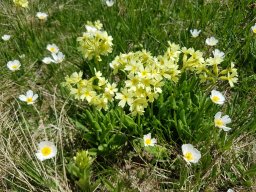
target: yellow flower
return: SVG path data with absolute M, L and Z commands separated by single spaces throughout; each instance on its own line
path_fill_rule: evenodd
M 83 37 L 78 37 L 77 40 L 79 44 L 78 50 L 83 54 L 84 58 L 88 59 L 89 60 L 96 59 L 97 61 L 101 61 L 101 55 L 107 55 L 107 54 L 112 52 L 112 47 L 113 43 L 112 42 L 113 38 L 112 37 L 108 35 L 106 31 L 101 31 L 102 27 L 102 25 L 100 21 L 96 21 L 93 26 L 92 22 L 87 22 L 86 28 L 88 32 L 83 33 Z
M 118 106 L 121 106 L 123 108 L 124 107 L 126 103 L 131 106 L 133 102 L 133 97 L 132 92 L 128 92 L 126 88 L 124 89 L 123 89 L 121 93 L 116 93 L 115 99 L 121 100 L 120 101 L 118 104 Z
M 20 6 L 24 8 L 27 8 L 28 6 L 28 1 L 26 0 L 13 0 L 14 4 L 18 6 Z

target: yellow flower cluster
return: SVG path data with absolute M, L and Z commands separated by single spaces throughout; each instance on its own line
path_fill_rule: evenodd
M 178 69 L 177 61 L 179 60 L 180 51 L 178 51 L 179 47 L 178 45 L 169 43 L 170 47 L 163 56 L 159 56 L 158 58 L 151 56 L 152 55 L 144 50 L 136 52 L 131 52 L 127 54 L 122 54 L 118 56 L 110 63 L 110 67 L 114 69 L 114 73 L 116 73 L 120 70 L 125 72 L 127 79 L 124 83 L 125 85 L 120 92 L 116 93 L 115 99 L 120 100 L 118 104 L 119 106 L 123 107 L 127 104 L 132 115 L 141 115 L 144 113 L 144 109 L 147 108 L 148 104 L 152 102 L 157 99 L 159 95 L 162 91 L 161 87 L 164 85 L 164 79 L 176 81 L 178 80 L 178 75 L 180 72 Z
M 197 50 L 196 52 L 193 48 L 186 49 L 188 48 L 183 47 L 181 50 L 183 54 L 182 65 L 182 71 L 187 70 L 188 70 L 192 71 L 199 75 L 200 80 L 201 78 L 201 82 L 211 81 L 215 83 L 219 80 L 227 80 L 229 83 L 231 87 L 233 87 L 235 82 L 236 84 L 238 80 L 238 74 L 233 62 L 231 63 L 231 67 L 226 69 L 221 70 L 220 64 L 224 61 L 224 53 L 222 52 L 217 49 L 213 51 L 213 57 L 210 57 L 206 59 L 203 56 L 203 52 Z
M 13 0 L 13 1 L 16 6 L 20 6 L 24 8 L 28 7 L 28 1 L 26 0 Z
M 87 31 L 83 33 L 83 37 L 78 37 L 77 40 L 79 44 L 78 50 L 83 54 L 84 58 L 88 59 L 89 60 L 95 59 L 97 62 L 102 60 L 101 59 L 101 55 L 107 55 L 107 54 L 112 52 L 112 48 L 113 42 L 112 44 L 113 37 L 109 36 L 107 32 L 102 30 L 102 25 L 100 21 L 97 21 L 93 23 L 91 22 L 87 22 L 86 29 Z
M 102 73 L 98 71 L 99 72 L 95 71 L 95 76 L 91 78 L 88 80 L 82 78 L 83 73 L 81 72 L 77 73 L 77 72 L 74 73 L 70 76 L 66 76 L 65 78 L 66 82 L 63 84 L 70 89 L 71 95 L 74 95 L 75 99 L 84 100 L 86 100 L 90 105 L 94 105 L 99 110 L 103 109 L 106 110 L 108 109 L 108 103 L 113 100 L 114 95 L 115 97 L 115 92 L 117 92 L 116 84 L 114 83 L 110 84 L 103 76 L 102 78 Z
M 180 48 L 180 46 L 176 44 L 168 42 L 168 47 L 165 53 L 156 57 L 152 56 L 151 53 L 144 50 L 135 52 L 130 52 L 126 54 L 121 54 L 114 59 L 110 64 L 110 66 L 113 70 L 113 74 L 119 73 L 121 78 L 125 73 L 125 79 L 119 83 L 122 86 L 118 91 L 116 83 L 110 84 L 106 78 L 102 76 L 101 71 L 95 72 L 95 76 L 88 80 L 82 79 L 82 72 L 74 73 L 69 77 L 67 75 L 65 84 L 70 90 L 76 99 L 85 100 L 90 104 L 96 106 L 97 109 L 102 109 L 107 110 L 109 102 L 112 102 L 115 98 L 118 102 L 118 105 L 123 108 L 127 105 L 132 115 L 142 115 L 149 104 L 159 97 L 162 92 L 162 87 L 165 83 L 165 80 L 170 80 L 176 83 L 179 79 L 179 74 L 183 71 L 191 71 L 199 75 L 202 82 L 209 81 L 215 82 L 219 80 L 227 80 L 232 87 L 237 81 L 237 70 L 232 62 L 231 67 L 220 71 L 220 63 L 224 61 L 224 56 L 225 54 L 217 49 L 212 52 L 214 56 L 206 59 L 203 56 L 203 52 L 194 50 L 193 48 Z M 95 23 L 93 28 L 90 22 L 87 27 L 87 31 L 98 31 L 102 26 L 99 22 L 97 26 Z

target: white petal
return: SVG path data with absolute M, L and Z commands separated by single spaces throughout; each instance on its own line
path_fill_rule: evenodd
M 193 150 L 193 154 L 192 152 L 194 159 L 190 162 L 197 163 L 201 157 L 201 155 L 200 151 L 198 151 L 195 147 Z
M 231 130 L 231 128 L 223 126 L 221 127 L 225 132 L 226 130 L 226 132 Z
M 227 115 L 226 115 L 222 117 L 223 122 L 226 124 L 227 124 L 231 123 L 231 118 Z
M 189 152 L 194 149 L 193 145 L 189 144 L 183 144 L 182 147 L 182 151 L 183 155 L 188 152 Z
M 214 117 L 215 119 L 219 119 L 221 116 L 221 112 L 217 112 Z
M 20 95 L 19 98 L 21 101 L 26 101 L 27 99 L 28 98 L 24 95 Z
M 30 90 L 26 92 L 26 96 L 29 97 L 33 97 L 33 92 L 34 91 Z
M 149 139 L 151 139 L 151 133 L 146 134 L 148 135 L 144 135 L 143 139 L 144 137 L 144 140 Z
M 33 102 L 34 101 L 38 98 L 38 94 L 35 94 L 32 98 Z
M 158 142 L 157 141 L 154 137 L 151 141 L 151 144 L 154 145 Z
M 41 161 L 44 161 L 45 159 L 45 158 L 41 153 L 37 153 L 35 154 L 37 158 Z

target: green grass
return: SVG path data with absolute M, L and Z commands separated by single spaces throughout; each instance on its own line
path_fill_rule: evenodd
M 100 191 L 224 191 L 231 188 L 237 191 L 256 191 L 256 154 L 255 150 L 256 110 L 256 74 L 256 36 L 250 29 L 256 21 L 256 8 L 253 0 L 228 1 L 200 0 L 163 0 L 159 1 L 143 0 L 120 0 L 112 7 L 108 7 L 99 0 L 57 0 L 30 1 L 28 9 L 15 7 L 11 0 L 0 1 L 0 36 L 7 34 L 13 35 L 9 41 L 0 41 L 0 191 L 82 191 L 79 185 L 84 186 L 84 191 L 93 191 L 93 187 Z M 214 84 L 200 83 L 198 76 L 188 71 L 182 74 L 178 83 L 166 82 L 160 97 L 146 109 L 144 115 L 132 117 L 128 110 L 117 107 L 118 102 L 114 102 L 107 111 L 99 111 L 85 102 L 75 100 L 62 85 L 66 76 L 82 69 L 85 78 L 94 76 L 89 69 L 95 62 L 84 59 L 77 49 L 78 45 L 76 39 L 82 35 L 86 22 L 100 20 L 104 28 L 113 38 L 113 52 L 107 56 L 102 56 L 101 71 L 111 82 L 123 75 L 114 76 L 109 64 L 118 54 L 145 49 L 155 56 L 164 54 L 169 41 L 204 52 L 204 56 L 209 56 L 213 49 L 204 44 L 207 37 L 214 36 L 220 41 L 216 47 L 226 53 L 225 60 L 220 66 L 226 68 L 233 60 L 238 68 L 239 80 L 233 89 L 225 81 Z M 45 139 L 55 141 L 58 151 L 56 158 L 40 162 L 35 155 L 38 143 Z M 183 143 L 191 143 L 201 152 L 202 156 L 198 164 L 187 165 L 182 156 L 181 147 Z M 45 47 L 51 43 L 55 43 L 65 55 L 65 60 L 60 64 L 43 64 L 42 59 L 49 54 Z M 214 126 L 213 118 L 218 110 L 230 116 L 232 120 L 230 132 L 220 132 Z M 93 161 L 88 169 L 79 167 L 73 158 L 80 150 L 88 150 Z M 225 92 L 228 101 L 221 107 L 212 103 L 209 96 L 213 88 Z M 39 99 L 32 107 L 19 101 L 18 96 L 31 89 L 39 95 Z M 142 136 L 150 132 L 157 140 L 158 146 L 146 149 L 142 144 Z M 6 66 L 7 62 L 18 58 L 22 65 L 21 69 L 13 74 Z M 46 12 L 49 16 L 46 22 L 40 22 L 35 16 L 38 11 Z M 202 29 L 199 37 L 193 39 L 188 31 L 193 28 Z M 19 58 L 23 53 L 25 58 Z

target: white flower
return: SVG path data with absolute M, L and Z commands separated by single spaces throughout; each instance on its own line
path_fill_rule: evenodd
M 228 189 L 227 192 L 234 192 L 234 190 L 232 189 Z
M 47 47 L 47 51 L 48 49 L 51 53 L 55 53 L 55 54 L 59 52 L 59 48 L 54 44 L 48 44 Z
M 57 153 L 57 149 L 53 142 L 45 141 L 43 141 L 38 144 L 38 150 L 36 154 L 35 154 L 37 158 L 41 161 L 55 157 Z
M 2 36 L 2 38 L 4 41 L 8 41 L 11 37 L 11 35 L 6 35 L 6 34 Z
M 218 49 L 216 49 L 213 51 L 212 52 L 215 58 L 219 58 L 224 59 L 225 55 L 226 54 Z
M 226 115 L 222 117 L 221 116 L 222 113 L 221 112 L 217 112 L 214 117 L 215 128 L 216 127 L 223 129 L 224 131 L 228 131 L 232 129 L 228 127 L 226 127 L 226 123 L 227 124 L 231 123 L 231 120 L 229 116 L 227 115 Z
M 37 17 L 41 20 L 46 20 L 48 16 L 46 13 L 41 12 L 37 12 L 36 17 Z
M 105 1 L 107 6 L 110 7 L 114 5 L 115 1 L 113 0 L 107 0 Z
M 213 46 L 217 45 L 218 41 L 215 37 L 211 37 L 206 39 L 206 44 L 210 46 Z
M 50 64 L 50 63 L 54 62 L 52 58 L 50 57 L 46 57 L 41 61 L 46 64 Z
M 192 163 L 197 163 L 201 157 L 201 155 L 200 151 L 199 151 L 190 144 L 183 144 L 182 147 L 182 151 L 184 160 L 189 164 Z
M 256 34 L 256 24 L 255 22 L 254 26 L 251 27 L 252 32 Z
M 55 63 L 60 63 L 64 60 L 65 56 L 62 52 L 58 52 L 57 54 L 53 53 L 52 55 L 54 64 Z
M 151 133 L 146 134 L 148 135 L 144 135 L 143 139 L 144 141 L 144 146 L 154 146 L 157 142 L 158 141 L 154 138 L 151 138 Z
M 10 61 L 7 63 L 7 67 L 12 71 L 16 71 L 19 70 L 21 65 L 19 61 L 17 60 L 12 60 L 14 61 Z
M 194 30 L 190 30 L 190 32 L 193 38 L 194 38 L 198 37 L 201 31 L 202 30 L 192 29 Z
M 19 98 L 21 101 L 27 102 L 28 105 L 33 104 L 34 104 L 35 100 L 38 98 L 38 94 L 33 94 L 33 92 L 34 91 L 30 90 L 26 92 L 26 95 L 20 95 Z
M 92 32 L 92 33 L 97 31 L 98 29 L 95 27 L 89 25 L 85 25 L 85 27 L 87 31 L 88 32 Z
M 220 105 L 223 105 L 225 101 L 225 98 L 221 92 L 214 90 L 212 90 L 211 93 L 210 97 L 213 102 Z

